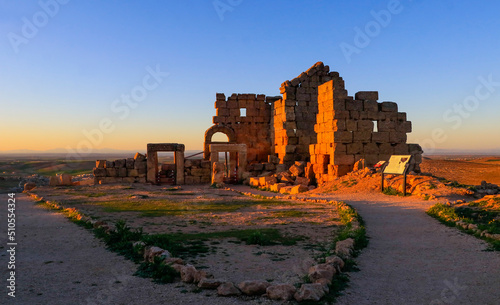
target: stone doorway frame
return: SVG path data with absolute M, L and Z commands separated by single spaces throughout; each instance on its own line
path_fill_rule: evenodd
M 238 180 L 242 180 L 244 171 L 245 173 L 247 162 L 247 149 L 246 144 L 233 144 L 229 143 L 229 144 L 209 144 L 211 168 L 215 162 L 219 162 L 219 152 L 228 152 L 232 155 L 237 155 L 237 176 Z
M 210 146 L 214 144 L 235 144 L 236 142 L 236 135 L 235 131 L 231 128 L 227 126 L 221 125 L 215 125 L 206 130 L 205 134 L 204 151 L 204 159 L 209 161 L 211 154 Z M 228 138 L 228 142 L 216 142 L 212 141 L 212 138 L 214 134 L 219 133 L 219 132 L 225 134 Z
M 175 177 L 177 185 L 182 185 L 185 183 L 184 176 L 184 157 L 185 145 L 176 143 L 148 143 L 147 146 L 147 182 L 154 184 L 156 184 L 156 178 L 158 174 L 158 152 L 174 152 L 174 162 L 176 169 Z

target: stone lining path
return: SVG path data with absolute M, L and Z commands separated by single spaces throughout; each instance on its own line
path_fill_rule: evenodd
M 442 225 L 423 212 L 434 202 L 376 194 L 351 194 L 318 198 L 345 201 L 357 209 L 366 221 L 370 244 L 357 259 L 361 272 L 351 273 L 351 285 L 338 300 L 339 304 L 500 304 L 500 252 L 485 252 L 487 244 L 473 237 Z M 18 241 L 17 266 L 17 296 L 15 300 L 8 298 L 6 288 L 0 299 L 1 304 L 220 304 L 274 304 L 266 299 L 255 300 L 207 296 L 203 293 L 181 293 L 177 285 L 156 285 L 149 280 L 132 276 L 137 267 L 133 263 L 109 251 L 86 230 L 75 225 L 60 215 L 33 205 L 33 201 L 19 194 L 16 213 Z M 0 211 L 2 244 L 1 265 L 6 267 L 7 261 L 5 244 L 6 228 L 6 208 Z M 270 195 L 266 193 L 239 186 L 237 189 Z M 2 279 L 7 275 L 6 269 L 2 267 Z M 6 202 L 7 197 L 3 193 L 2 200 Z
M 153 284 L 151 280 L 132 276 L 138 266 L 126 259 L 105 249 L 105 245 L 97 239 L 87 230 L 76 225 L 68 220 L 64 216 L 34 205 L 34 201 L 18 193 L 16 212 L 18 241 L 17 264 L 17 290 L 15 299 L 7 296 L 6 285 L 2 285 L 0 300 L 0 304 L 58 305 L 79 304 L 95 305 L 100 304 L 126 305 L 167 304 L 178 305 L 211 304 L 276 304 L 263 298 L 254 300 L 247 298 L 227 298 L 214 296 L 216 292 L 182 293 L 183 289 L 191 291 L 195 286 L 178 283 L 165 285 Z M 2 204 L 0 212 L 1 226 L 0 230 L 1 242 L 0 270 L 2 282 L 6 284 L 7 272 L 6 237 L 6 204 Z M 7 194 L 0 194 L 1 201 L 7 203 Z M 179 284 L 186 287 L 178 288 Z M 207 293 L 213 295 L 207 297 Z
M 489 246 L 485 242 L 452 228 L 447 227 L 425 214 L 426 210 L 437 202 L 425 201 L 410 197 L 404 198 L 374 193 L 370 194 L 359 194 L 321 195 L 310 196 L 316 198 L 343 201 L 356 208 L 365 221 L 370 241 L 369 245 L 357 259 L 360 272 L 351 273 L 350 286 L 338 300 L 338 304 L 419 304 L 467 304 L 496 305 L 500 304 L 500 253 L 483 251 Z M 237 190 L 266 195 L 274 194 L 237 186 Z

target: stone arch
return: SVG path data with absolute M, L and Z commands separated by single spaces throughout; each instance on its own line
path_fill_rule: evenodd
M 204 147 L 204 159 L 209 161 L 210 157 L 210 144 L 216 144 L 220 142 L 214 142 L 213 143 L 212 138 L 214 134 L 219 132 L 225 134 L 228 138 L 229 141 L 226 143 L 232 144 L 236 143 L 236 134 L 234 130 L 230 127 L 221 125 L 215 125 L 206 130 L 205 134 Z

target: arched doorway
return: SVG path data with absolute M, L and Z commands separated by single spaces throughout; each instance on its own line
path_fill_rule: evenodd
M 235 131 L 231 128 L 227 126 L 214 125 L 208 129 L 205 133 L 204 150 L 204 159 L 209 161 L 210 157 L 210 144 L 219 144 L 223 143 L 234 144 L 236 143 L 236 136 Z M 213 139 L 215 134 L 219 133 L 221 133 L 227 136 L 227 141 L 214 141 Z M 216 140 L 220 140 L 222 138 L 217 134 Z

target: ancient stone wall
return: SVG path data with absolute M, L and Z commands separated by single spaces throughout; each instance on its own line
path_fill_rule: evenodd
M 314 128 L 318 111 L 317 90 L 318 86 L 330 80 L 340 80 L 338 72 L 330 72 L 329 67 L 324 65 L 322 62 L 318 62 L 309 69 L 290 81 L 285 81 L 281 86 L 280 91 L 283 95 L 282 99 L 278 100 L 274 103 L 272 124 L 273 134 L 273 153 L 277 154 L 283 164 L 290 165 L 295 161 L 306 161 L 310 159 L 309 150 L 309 144 L 316 144 L 316 135 Z
M 248 162 L 266 162 L 271 151 L 270 129 L 271 113 L 271 103 L 278 98 L 263 95 L 249 94 L 233 94 L 226 99 L 225 95 L 221 93 L 217 93 L 215 102 L 216 114 L 213 118 L 213 123 L 217 124 L 207 131 L 205 141 L 205 159 L 209 159 L 208 145 L 216 143 L 211 140 L 213 133 L 208 131 L 214 131 L 226 133 L 229 138 L 230 131 L 224 131 L 228 128 L 234 131 L 235 137 L 234 142 L 230 139 L 229 143 L 247 144 L 247 152 Z
M 418 144 L 406 144 L 407 135 L 412 129 L 411 122 L 406 120 L 406 113 L 398 111 L 397 103 L 390 102 L 377 102 L 379 93 L 375 91 L 355 93 L 355 98 L 349 97 L 340 78 L 325 83 L 318 87 L 318 105 L 317 122 L 314 128 L 317 135 L 317 143 L 310 145 L 311 162 L 316 176 L 316 180 L 320 184 L 352 171 L 354 163 L 361 159 L 365 159 L 365 166 L 372 166 L 382 160 L 387 161 L 391 155 L 413 155 L 412 170 L 419 171 L 422 149 Z
M 94 184 L 125 183 L 146 183 L 147 163 L 145 156 L 141 154 L 137 153 L 134 158 L 120 159 L 112 161 L 102 160 L 96 160 L 96 166 L 93 170 L 94 178 Z
M 209 160 L 193 159 L 186 159 L 184 163 L 184 174 L 185 184 L 189 185 L 196 184 L 209 184 L 211 180 L 211 165 Z

